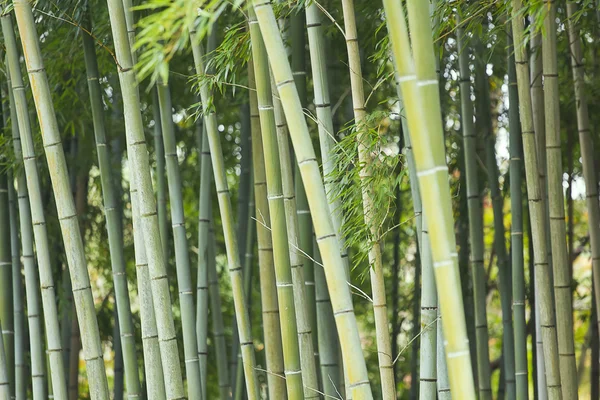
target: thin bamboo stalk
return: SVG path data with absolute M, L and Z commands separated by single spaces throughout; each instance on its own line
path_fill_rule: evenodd
M 28 295 L 28 311 L 31 335 L 41 338 L 41 328 L 36 330 L 35 325 L 39 326 L 39 311 L 36 315 L 36 296 L 38 288 L 33 259 L 33 251 L 32 230 L 35 240 L 39 279 L 46 334 L 47 348 L 54 398 L 67 399 L 67 393 L 54 284 L 42 198 L 40 181 L 38 173 L 25 92 L 20 68 L 18 51 L 10 12 L 3 12 L 1 20 L 11 79 L 11 83 L 19 130 L 13 130 L 13 146 L 16 159 L 23 159 L 25 173 L 18 176 L 18 195 L 20 202 L 21 231 L 23 243 L 23 253 Z M 45 366 L 42 341 L 31 339 L 32 373 L 39 372 L 39 379 L 33 379 L 33 387 L 34 395 L 44 398 L 46 390 L 43 373 Z M 31 214 L 26 211 L 30 208 Z
M 0 399 L 7 400 L 11 400 L 10 386 L 9 382 L 8 373 L 9 367 L 5 351 L 5 345 L 3 339 L 0 343 Z M 2 328 L 1 321 L 0 322 L 0 332 Z
M 384 4 L 388 28 L 406 111 L 408 126 L 415 157 L 415 161 L 423 202 L 423 210 L 429 220 L 437 222 L 429 227 L 432 244 L 432 257 L 441 309 L 450 384 L 452 392 L 461 393 L 462 399 L 475 399 L 475 393 L 462 299 L 461 287 L 457 265 L 456 247 L 444 147 L 438 86 L 428 4 L 424 2 L 416 2 L 408 1 L 409 21 L 411 28 L 415 65 L 412 60 L 403 5 L 389 0 L 385 0 Z M 428 109 L 433 117 L 427 118 L 424 114 L 424 109 Z
M 591 135 L 587 97 L 585 92 L 586 86 L 584 75 L 584 68 L 581 36 L 579 27 L 574 21 L 574 16 L 578 10 L 577 4 L 569 0 L 567 7 L 569 41 L 571 50 L 571 63 L 575 92 L 577 120 L 584 178 L 586 185 L 586 200 L 589 221 L 598 221 L 600 217 L 600 206 L 598 202 L 597 178 L 595 167 L 594 147 Z M 600 226 L 596 223 L 589 223 L 590 245 L 592 252 L 592 272 L 594 276 L 594 286 L 596 309 L 600 309 Z
M 312 257 L 312 251 L 306 254 L 301 234 L 305 234 L 302 229 L 310 231 L 310 240 L 312 245 L 312 225 L 308 220 L 308 226 L 303 226 L 300 222 L 301 209 L 297 208 L 295 193 L 304 192 L 303 186 L 294 185 L 292 166 L 292 159 L 288 137 L 288 132 L 283 112 L 279 98 L 275 94 L 273 102 L 278 149 L 280 160 L 284 205 L 288 239 L 290 246 L 289 252 L 292 274 L 294 297 L 298 327 L 298 339 L 300 347 L 301 365 L 305 390 L 305 399 L 316 398 L 320 396 L 318 390 L 319 386 L 316 365 L 317 360 L 314 345 L 313 336 L 317 337 L 317 333 L 313 334 L 311 317 L 309 316 L 308 287 L 314 287 L 314 271 L 307 285 L 304 271 L 307 257 Z M 268 67 L 267 54 L 263 52 L 263 64 Z M 271 81 L 271 86 L 275 89 L 275 84 Z M 306 225 L 307 221 L 302 221 Z
M 265 46 L 252 9 L 249 9 L 249 19 L 255 77 L 261 128 L 269 211 L 271 218 L 271 226 L 277 295 L 280 311 L 280 320 L 286 381 L 288 398 L 297 399 L 304 397 L 304 389 L 301 365 L 297 318 L 297 307 L 305 307 L 305 304 L 296 304 L 292 279 L 292 265 L 290 259 L 290 250 L 288 242 L 288 234 L 282 182 L 282 173 L 278 145 L 269 71 Z
M 176 139 L 173 125 L 171 97 L 168 82 L 159 79 L 157 86 L 161 118 L 162 134 L 164 144 L 172 227 L 175 246 L 175 254 L 177 274 L 177 281 L 181 313 L 184 353 L 188 395 L 191 400 L 202 400 L 202 392 L 198 351 L 198 343 L 196 333 L 195 309 L 186 232 L 182 193 L 182 185 L 178 159 Z
M 13 285 L 13 276 L 11 254 L 10 219 L 9 211 L 8 184 L 7 169 L 0 173 L 0 319 L 3 324 L 3 330 L 0 331 L 4 347 L 4 357 L 8 381 L 8 386 L 11 398 L 15 396 L 15 339 Z
M 476 330 L 478 391 L 481 399 L 491 399 L 492 395 L 491 386 L 491 376 L 489 360 L 489 337 L 487 324 L 486 301 L 486 287 L 484 265 L 484 251 L 483 218 L 481 204 L 481 197 L 478 185 L 478 174 L 476 140 L 476 134 L 473 119 L 473 106 L 471 98 L 469 55 L 469 50 L 466 46 L 464 29 L 457 28 L 460 77 L 461 114 L 467 183 L 467 195 L 469 218 L 470 257 L 473 285 L 475 312 L 475 326 Z M 460 24 L 460 19 L 457 14 L 457 24 Z
M 544 20 L 545 33 L 542 40 L 544 88 L 545 122 L 547 166 L 551 247 L 553 259 L 554 291 L 558 344 L 560 382 L 562 387 L 563 398 L 574 399 L 578 398 L 577 389 L 576 360 L 573 333 L 573 318 L 570 262 L 568 258 L 563 188 L 563 175 L 561 145 L 558 75 L 556 40 L 556 3 L 552 0 L 547 0 L 545 8 L 546 14 Z M 553 372 L 546 370 L 551 385 Z
M 382 255 L 381 238 L 378 231 L 380 227 L 375 226 L 372 215 L 375 209 L 373 188 L 369 187 L 370 165 L 378 161 L 372 158 L 366 144 L 368 134 L 364 122 L 366 115 L 366 107 L 362 77 L 360 54 L 354 8 L 354 0 L 342 0 L 342 4 L 346 45 L 347 49 L 355 124 L 359 133 L 357 137 L 358 147 L 358 157 L 361 165 L 359 176 L 361 181 L 362 201 L 364 212 L 364 221 L 370 232 L 370 245 L 369 254 L 370 272 L 378 357 L 383 399 L 395 399 L 396 391 L 393 367 L 393 356 L 391 352 L 391 343 L 389 331 Z
M 17 187 L 18 215 L 19 221 L 15 223 L 15 229 L 21 232 L 22 261 L 25 278 L 25 294 L 28 324 L 30 356 L 31 361 L 30 366 L 32 381 L 32 394 L 34 400 L 45 398 L 46 393 L 43 347 L 42 331 L 40 318 L 39 295 L 39 288 L 38 279 L 36 275 L 33 251 L 33 231 L 31 217 L 31 213 L 27 191 L 26 177 L 22 168 L 15 168 Z M 10 108 L 13 149 L 16 158 L 21 159 L 21 148 L 16 105 L 12 89 L 12 83 L 10 75 L 9 57 L 7 53 L 5 65 L 7 66 L 6 70 L 8 85 L 8 93 Z M 20 274 L 20 264 L 19 249 L 18 245 L 12 252 L 14 257 L 18 257 Z M 12 42 L 5 38 L 7 47 L 14 45 L 14 36 Z M 1 19 L 3 23 L 5 19 L 11 17 L 2 15 Z M 13 278 L 16 271 L 13 265 Z M 9 191 L 15 187 L 9 185 Z M 20 398 L 18 392 L 16 398 Z
M 249 312 L 244 294 L 242 269 L 236 239 L 234 221 L 223 156 L 217 125 L 216 115 L 213 109 L 209 108 L 210 100 L 210 94 L 208 86 L 204 84 L 200 89 L 202 103 L 206 105 L 204 121 L 206 126 L 214 177 L 216 186 L 226 245 L 229 271 L 234 297 L 234 304 L 246 381 L 247 394 L 250 400 L 257 399 L 259 395 L 254 348 L 251 334 Z M 192 47 L 196 72 L 201 75 L 205 74 L 204 55 L 203 46 L 196 37 L 196 33 L 192 31 L 193 43 Z
M 263 0 L 254 0 L 253 5 L 261 31 L 287 121 L 298 164 L 307 195 L 319 247 L 325 266 L 325 273 L 341 343 L 342 352 L 354 398 L 372 399 L 371 392 L 364 359 L 362 355 L 356 318 L 354 314 L 343 261 L 340 255 L 340 248 L 336 232 L 333 228 L 328 202 L 314 151 L 289 63 L 287 59 L 285 49 L 270 2 Z
M 159 345 L 167 399 L 178 399 L 184 397 L 183 381 L 179 359 L 177 339 L 173 319 L 166 268 L 159 230 L 156 204 L 151 180 L 148 156 L 144 134 L 136 76 L 133 70 L 132 52 L 127 37 L 124 8 L 121 0 L 108 0 L 108 6 L 116 57 L 119 67 L 119 78 L 123 99 L 128 155 L 132 163 L 131 168 L 134 172 L 133 181 L 137 189 L 140 223 L 143 234 L 143 242 L 146 252 L 152 289 L 152 302 L 155 310 Z
M 227 400 L 231 398 L 231 388 L 229 378 L 229 372 L 227 364 L 227 350 L 224 333 L 223 318 L 221 308 L 221 301 L 219 289 L 219 285 L 216 268 L 215 251 L 216 243 L 215 245 L 214 231 L 212 227 L 209 233 L 208 264 L 208 276 L 209 292 L 211 307 L 211 312 L 213 324 L 213 335 L 215 342 L 215 349 L 217 357 L 217 365 L 219 384 L 220 400 Z
M 154 122 L 153 136 L 153 140 L 156 162 L 155 175 L 157 198 L 157 208 L 160 234 L 163 253 L 168 261 L 169 248 L 168 241 L 168 226 L 167 203 L 167 185 L 165 175 L 165 150 L 163 140 L 162 122 L 159 100 L 158 85 L 152 91 L 152 106 Z
M 519 14 L 522 7 L 522 0 L 512 0 L 512 17 L 513 40 L 515 47 L 515 61 L 517 65 L 517 81 L 522 134 L 528 198 L 532 229 L 534 250 L 535 279 L 539 292 L 536 297 L 536 302 L 540 308 L 540 316 L 544 348 L 544 361 L 546 372 L 548 395 L 550 399 L 561 399 L 561 384 L 558 369 L 558 350 L 554 312 L 553 308 L 551 284 L 549 277 L 546 243 L 544 236 L 545 217 L 541 198 L 537 151 L 536 150 L 533 122 L 531 95 L 529 89 L 529 67 L 526 57 L 526 49 L 523 45 L 524 26 Z
M 480 106 L 480 117 L 482 121 L 484 148 L 486 154 L 485 158 L 494 218 L 494 246 L 498 269 L 498 282 L 501 303 L 503 332 L 502 341 L 502 359 L 504 375 L 504 388 L 507 400 L 512 400 L 516 398 L 515 376 L 514 330 L 513 332 L 511 301 L 511 274 L 506 245 L 503 206 L 504 208 L 504 199 L 500 191 L 499 182 L 499 174 L 495 148 L 496 138 L 493 131 L 489 87 L 489 83 L 484 62 L 477 62 L 476 69 L 476 81 L 481 99 Z M 484 53 L 483 46 L 478 46 L 478 52 Z
M 71 278 L 73 295 L 80 329 L 90 393 L 91 399 L 109 399 L 108 385 L 102 355 L 103 354 L 88 273 L 86 267 L 85 255 L 74 202 L 71 192 L 65 158 L 52 101 L 51 93 L 44 67 L 32 11 L 31 4 L 25 0 L 15 0 L 13 4 L 23 47 L 31 87 L 34 97 L 54 193 Z
M 133 322 L 130 303 L 122 241 L 122 233 L 119 220 L 121 216 L 117 203 L 114 184 L 112 177 L 109 153 L 107 147 L 103 105 L 94 40 L 88 33 L 82 29 L 82 36 L 90 101 L 92 108 L 92 114 L 98 161 L 100 173 L 107 228 L 117 310 L 119 331 L 125 374 L 127 393 L 127 398 L 137 398 L 140 394 L 140 387 Z M 88 15 L 87 32 L 91 32 L 91 19 Z
M 518 109 L 519 99 L 517 89 L 515 58 L 511 27 L 507 31 L 508 46 L 507 50 L 508 58 L 509 129 L 510 177 L 511 219 L 511 248 L 513 315 L 516 398 L 522 400 L 528 399 L 528 376 L 527 343 L 525 297 L 525 285 L 523 231 L 522 186 L 522 171 L 523 159 L 521 147 L 522 143 Z
M 287 399 L 286 382 L 282 378 L 284 371 L 281 333 L 273 263 L 273 252 L 271 234 L 269 228 L 271 224 L 267 197 L 266 180 L 260 122 L 253 61 L 251 60 L 248 65 L 248 70 L 250 93 L 250 107 L 252 142 L 255 208 L 258 249 L 260 283 L 261 291 L 261 303 L 266 360 L 269 398 L 276 399 Z
M 437 335 L 437 364 L 436 368 L 437 372 L 437 394 L 439 400 L 451 400 L 452 398 L 450 385 L 444 346 L 444 335 L 441 320 L 441 309 L 438 303 L 438 312 Z

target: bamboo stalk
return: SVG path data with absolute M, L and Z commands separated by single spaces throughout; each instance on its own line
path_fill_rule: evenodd
M 46 334 L 47 348 L 53 392 L 56 399 L 67 399 L 67 393 L 55 292 L 41 190 L 40 179 L 38 173 L 24 87 L 20 67 L 16 41 L 10 13 L 4 12 L 2 16 L 2 28 L 8 59 L 18 125 L 19 141 L 13 136 L 13 146 L 16 158 L 23 158 L 25 174 L 19 177 L 19 198 L 21 202 L 21 225 L 26 276 L 29 286 L 35 285 L 28 290 L 31 295 L 32 307 L 35 303 L 33 292 L 37 291 L 37 283 L 35 277 L 35 266 L 33 262 L 33 243 L 31 239 L 32 230 L 35 240 L 39 279 Z M 34 394 L 43 398 L 46 389 L 42 373 L 45 363 L 41 341 L 38 348 L 32 339 L 32 374 L 35 357 L 35 371 L 40 372 L 40 379 L 33 379 Z M 35 307 L 28 309 L 30 323 L 36 324 Z M 29 203 L 31 214 L 26 213 L 25 203 Z M 30 327 L 30 332 L 35 333 L 35 328 Z M 41 336 L 41 328 L 38 335 Z
M 383 399 L 395 399 L 396 391 L 393 367 L 393 356 L 391 352 L 391 344 L 387 312 L 381 242 L 381 238 L 378 231 L 380 227 L 374 225 L 372 214 L 375 208 L 373 197 L 373 188 L 368 186 L 370 175 L 369 166 L 378 160 L 373 159 L 366 145 L 368 134 L 364 121 L 366 117 L 366 106 L 362 78 L 363 80 L 354 8 L 354 0 L 342 0 L 342 4 L 346 45 L 347 49 L 355 124 L 359 133 L 357 137 L 358 147 L 358 157 L 361 165 L 359 176 L 361 181 L 362 201 L 364 212 L 364 222 L 369 229 L 371 242 L 369 252 L 370 273 L 377 345 L 378 357 Z
M 513 316 L 516 394 L 516 399 L 521 400 L 528 399 L 528 379 L 527 340 L 525 309 L 525 285 L 523 231 L 522 186 L 522 171 L 523 159 L 521 147 L 522 143 L 518 109 L 519 100 L 517 88 L 514 50 L 511 27 L 507 31 L 508 46 L 507 50 L 508 58 L 509 125 L 510 181 L 511 215 L 511 247 Z
M 567 13 L 569 24 L 569 40 L 571 51 L 571 63 L 575 93 L 577 122 L 579 134 L 580 149 L 583 162 L 583 172 L 586 185 L 586 201 L 589 221 L 598 221 L 600 217 L 600 206 L 597 200 L 598 194 L 593 141 L 591 135 L 587 97 L 585 92 L 586 88 L 582 48 L 582 41 L 579 26 L 574 23 L 574 16 L 578 10 L 578 5 L 570 0 L 567 4 Z M 592 271 L 594 278 L 594 286 L 596 309 L 600 309 L 600 225 L 593 223 L 589 223 L 590 245 L 592 252 Z
M 196 334 L 195 307 L 193 295 L 191 274 L 186 232 L 182 193 L 182 185 L 177 152 L 177 147 L 172 117 L 172 111 L 171 97 L 168 82 L 159 79 L 157 86 L 161 118 L 162 132 L 165 154 L 172 227 L 175 246 L 175 253 L 177 277 L 182 324 L 184 353 L 188 395 L 191 400 L 202 400 L 202 392 L 198 351 L 198 343 Z
M 563 188 L 563 174 L 561 148 L 560 117 L 556 39 L 556 3 L 552 0 L 547 0 L 545 8 L 546 12 L 544 21 L 545 33 L 542 40 L 544 88 L 545 122 L 547 165 L 551 247 L 553 259 L 554 292 L 558 343 L 560 383 L 561 381 L 563 397 L 567 399 L 577 399 L 577 384 L 575 351 L 573 333 L 573 317 L 570 261 L 568 259 Z M 550 373 L 549 380 L 554 371 L 546 371 Z
M 405 106 L 406 115 L 415 157 L 415 161 L 423 202 L 423 210 L 429 220 L 437 222 L 429 227 L 432 244 L 432 257 L 441 309 L 450 384 L 452 392 L 460 393 L 463 399 L 475 399 L 475 395 L 460 282 L 457 265 L 456 247 L 445 156 L 438 87 L 428 3 L 408 1 L 409 21 L 411 28 L 415 65 L 412 60 L 404 11 L 401 3 L 385 0 L 384 5 L 389 33 Z M 424 113 L 425 108 L 431 112 L 432 117 L 427 118 Z
M 306 254 L 303 246 L 302 229 L 310 231 L 310 238 L 312 244 L 312 230 L 310 220 L 308 226 L 302 226 L 299 216 L 303 214 L 297 206 L 295 193 L 304 192 L 303 186 L 294 185 L 292 166 L 292 159 L 288 137 L 288 132 L 279 98 L 275 95 L 273 99 L 273 106 L 282 179 L 282 192 L 284 201 L 288 240 L 290 244 L 289 254 L 292 271 L 292 276 L 294 297 L 298 327 L 298 339 L 300 347 L 301 365 L 305 390 L 305 399 L 319 398 L 319 386 L 316 365 L 316 354 L 313 341 L 312 322 L 309 315 L 308 291 L 308 287 L 314 286 L 314 270 L 310 281 L 306 282 L 304 265 L 306 257 L 311 257 L 312 251 Z M 268 67 L 267 54 L 263 51 L 263 64 Z M 275 84 L 271 81 L 271 86 L 275 89 Z M 259 108 L 260 106 L 260 93 L 259 95 Z M 304 225 L 308 221 L 303 221 Z
M 122 241 L 122 233 L 119 220 L 121 216 L 117 204 L 114 185 L 111 172 L 110 157 L 107 147 L 103 106 L 94 39 L 82 29 L 82 36 L 90 101 L 92 108 L 92 115 L 102 190 L 108 236 L 116 304 L 117 309 L 119 332 L 124 363 L 127 394 L 127 398 L 137 398 L 140 394 L 140 387 L 133 322 L 130 303 Z M 88 14 L 87 27 L 87 32 L 91 32 L 91 19 Z
M 74 202 L 69 186 L 68 173 L 49 86 L 42 59 L 31 6 L 27 0 L 14 0 L 14 8 L 23 47 L 30 83 L 34 98 L 41 130 L 56 203 L 71 277 L 73 296 L 80 328 L 82 332 L 82 344 L 92 399 L 109 399 L 108 385 L 102 355 L 103 354 L 88 273 L 86 267 L 85 255 Z
M 163 134 L 162 127 L 163 123 L 161 115 L 158 84 L 152 91 L 152 106 L 154 122 L 153 136 L 153 140 L 156 162 L 155 174 L 157 198 L 157 208 L 160 234 L 163 253 L 168 261 L 169 248 L 168 241 L 168 226 L 167 203 L 167 185 L 165 175 L 165 150 L 163 140 Z
M 290 257 L 286 216 L 282 183 L 282 174 L 277 140 L 276 125 L 273 106 L 270 78 L 265 47 L 252 9 L 249 9 L 249 20 L 257 95 L 261 129 L 269 211 L 271 218 L 271 227 L 277 296 L 280 310 L 280 320 L 284 362 L 288 399 L 301 399 L 304 395 L 303 375 L 302 376 L 296 307 L 305 307 L 305 304 L 296 304 L 292 279 L 292 268 Z
M 457 28 L 460 77 L 461 115 L 467 182 L 467 196 L 469 219 L 470 260 L 473 283 L 475 314 L 477 370 L 479 395 L 481 399 L 491 399 L 492 395 L 491 386 L 491 375 L 489 363 L 489 337 L 487 324 L 486 301 L 486 287 L 484 265 L 484 250 L 483 219 L 481 205 L 481 197 L 478 185 L 478 174 L 476 140 L 476 134 L 473 119 L 473 106 L 470 96 L 471 96 L 469 64 L 469 50 L 465 46 L 464 29 Z M 460 19 L 457 13 L 457 24 L 460 24 Z
M 512 0 L 512 17 L 513 40 L 515 45 L 515 59 L 517 66 L 517 84 L 519 92 L 519 104 L 525 161 L 527 189 L 533 237 L 534 251 L 535 279 L 539 292 L 536 297 L 536 302 L 540 307 L 540 316 L 544 348 L 544 361 L 546 372 L 548 395 L 550 399 L 561 399 L 561 384 L 558 369 L 558 350 L 555 320 L 553 309 L 551 283 L 549 277 L 546 243 L 544 236 L 545 217 L 541 197 L 537 155 L 534 132 L 531 97 L 529 89 L 529 68 L 526 56 L 526 49 L 523 45 L 524 26 L 519 13 L 522 6 L 521 0 Z
M 340 255 L 340 248 L 336 232 L 333 227 L 324 187 L 297 91 L 291 70 L 271 5 L 264 0 L 254 0 L 253 5 L 261 31 L 288 124 L 295 153 L 307 196 L 320 251 L 324 261 L 326 278 L 331 297 L 337 327 L 340 338 L 344 360 L 354 398 L 371 399 L 372 395 L 367 375 L 365 362 L 360 350 L 360 341 L 356 319 L 354 314 L 343 261 Z
M 0 399 L 7 400 L 11 399 L 10 387 L 8 373 L 9 367 L 8 362 L 5 351 L 4 339 L 0 343 Z M 0 331 L 2 331 L 2 325 L 0 320 Z
M 260 122 L 254 72 L 254 65 L 251 59 L 248 65 L 248 70 L 250 93 L 250 106 L 253 164 L 255 208 L 258 249 L 260 284 L 261 290 L 261 303 L 266 360 L 269 398 L 285 400 L 287 396 L 286 383 L 282 378 L 284 371 L 281 333 L 279 317 L 279 309 L 276 294 L 271 233 L 268 228 L 271 224 L 267 197 L 266 180 Z
M 156 204 L 151 180 L 148 156 L 144 134 L 136 77 L 133 68 L 132 54 L 127 36 L 123 3 L 119 0 L 109 0 L 108 5 L 116 57 L 119 67 L 119 77 L 123 98 L 128 153 L 134 173 L 133 180 L 137 190 L 140 221 L 143 234 L 143 241 L 146 252 L 152 289 L 152 302 L 155 310 L 161 359 L 164 374 L 165 390 L 168 399 L 178 399 L 184 396 L 183 381 L 179 359 L 177 338 L 174 326 L 166 267 L 159 230 Z
M 236 239 L 230 195 L 227 182 L 223 156 L 217 125 L 216 115 L 213 109 L 206 107 L 204 121 L 206 126 L 213 170 L 226 244 L 230 278 L 234 295 L 234 303 L 243 362 L 248 396 L 250 400 L 257 399 L 259 395 L 257 378 L 255 368 L 256 364 L 253 343 L 251 334 L 249 312 L 244 294 L 242 269 Z M 204 58 L 204 51 L 202 45 L 196 37 L 196 33 L 191 31 L 193 43 L 193 51 L 196 73 L 201 75 L 205 74 Z M 202 104 L 211 105 L 208 85 L 204 84 L 200 89 Z

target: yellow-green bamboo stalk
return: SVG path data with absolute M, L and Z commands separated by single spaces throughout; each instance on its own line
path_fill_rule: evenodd
M 292 277 L 294 288 L 294 299 L 296 306 L 296 311 L 298 327 L 298 339 L 300 346 L 301 365 L 305 389 L 305 399 L 319 398 L 319 387 L 316 366 L 316 355 L 313 338 L 312 323 L 309 314 L 309 306 L 308 287 L 314 287 L 314 272 L 309 281 L 305 280 L 304 268 L 306 257 L 311 255 L 312 251 L 304 254 L 306 246 L 302 246 L 300 223 L 301 210 L 297 208 L 295 193 L 304 192 L 302 185 L 294 187 L 292 159 L 288 137 L 288 131 L 280 101 L 276 93 L 273 97 L 273 106 L 277 135 L 278 149 L 280 157 L 280 161 L 288 240 L 290 245 L 289 253 L 292 270 Z M 312 231 L 309 219 L 309 225 L 302 228 L 310 230 L 310 238 L 312 244 Z M 263 63 L 268 66 L 267 56 L 265 52 Z M 274 81 L 271 88 L 275 88 Z M 307 221 L 302 221 L 306 225 Z
M 0 320 L 3 324 L 3 330 L 0 331 L 1 337 L 4 344 L 4 358 L 8 382 L 10 397 L 14 397 L 15 391 L 15 353 L 14 310 L 12 265 L 11 254 L 10 221 L 9 211 L 8 188 L 7 170 L 0 171 Z
M 573 19 L 578 10 L 577 3 L 568 0 L 567 7 L 569 40 L 571 51 L 571 63 L 575 93 L 577 121 L 578 126 L 580 147 L 583 163 L 583 173 L 586 185 L 586 198 L 589 221 L 598 221 L 600 217 L 600 206 L 598 202 L 598 192 L 596 183 L 597 177 L 595 166 L 594 148 L 591 135 L 586 87 L 584 76 L 584 67 L 581 36 L 579 27 Z M 596 308 L 600 310 L 600 225 L 595 223 L 589 224 L 590 244 L 592 255 L 592 271 L 594 278 L 594 285 Z
M 246 383 L 246 389 L 250 400 L 258 399 L 259 395 L 254 348 L 251 334 L 249 313 L 243 287 L 243 279 L 242 270 L 236 238 L 235 227 L 222 150 L 218 131 L 215 110 L 209 107 L 211 96 L 207 84 L 202 84 L 200 88 L 201 102 L 206 105 L 204 120 L 207 132 L 213 170 L 226 245 L 229 271 L 234 297 L 234 304 Z M 202 43 L 193 34 L 192 47 L 196 73 L 200 75 L 205 75 L 204 54 Z
M 285 399 L 287 397 L 286 382 L 282 377 L 284 372 L 281 333 L 279 317 L 279 309 L 276 294 L 271 233 L 269 229 L 271 225 L 267 196 L 266 180 L 258 103 L 254 73 L 254 62 L 250 60 L 248 66 L 248 70 L 250 93 L 250 108 L 252 143 L 254 186 L 255 209 L 258 250 L 260 283 L 261 291 L 261 303 L 266 360 L 269 398 Z
M 544 362 L 546 373 L 548 397 L 552 399 L 562 399 L 561 384 L 559 372 L 558 353 L 555 319 L 553 305 L 545 236 L 545 217 L 540 188 L 538 157 L 536 148 L 530 89 L 529 67 L 524 46 L 524 27 L 520 12 L 523 5 L 521 0 L 512 0 L 512 17 L 513 40 L 515 48 L 515 61 L 517 65 L 517 82 L 519 94 L 519 104 L 525 161 L 526 179 L 532 230 L 534 253 L 535 277 L 538 290 L 536 301 L 540 308 L 540 322 L 542 330 L 544 349 Z
M 377 348 L 383 399 L 396 399 L 396 392 L 391 344 L 387 311 L 381 243 L 379 232 L 379 226 L 375 226 L 371 216 L 374 212 L 373 193 L 373 188 L 368 186 L 370 174 L 369 169 L 371 164 L 378 161 L 371 156 L 366 144 L 368 134 L 364 125 L 366 110 L 360 54 L 354 8 L 354 0 L 342 0 L 344 23 L 345 38 L 347 49 L 355 124 L 359 133 L 357 139 L 359 161 L 361 165 L 359 173 L 361 184 L 364 220 L 370 232 L 369 269 L 371 282 L 377 344 Z
M 70 272 L 73 294 L 79 325 L 82 332 L 82 344 L 92 399 L 109 399 L 108 385 L 102 355 L 103 354 L 95 312 L 81 235 L 74 203 L 70 188 L 67 169 L 50 90 L 43 63 L 30 2 L 23 0 L 15 0 L 13 3 L 31 86 L 39 120 L 56 203 L 58 207 L 58 214 Z
M 329 207 L 323 183 L 295 84 L 284 46 L 271 5 L 267 0 L 254 0 L 253 5 L 266 48 L 268 56 L 287 121 L 298 164 L 307 195 L 320 252 L 324 262 L 326 277 L 342 348 L 342 353 L 354 399 L 372 399 L 372 395 L 366 369 L 366 365 L 362 355 L 357 323 L 352 304 L 343 261 L 340 255 L 340 248 L 336 232 L 333 228 Z
M 384 0 L 386 18 L 405 108 L 423 202 L 423 210 L 429 221 L 437 221 L 428 228 L 432 244 L 431 248 L 444 331 L 446 356 L 451 390 L 455 393 L 460 393 L 462 399 L 475 399 L 475 393 L 458 268 L 455 238 L 444 146 L 437 78 L 428 3 L 408 1 L 415 65 L 413 64 L 404 11 L 402 4 L 389 0 Z M 433 117 L 426 117 L 425 110 L 429 111 Z
M 271 226 L 277 295 L 280 308 L 280 319 L 288 399 L 298 399 L 304 397 L 303 375 L 302 377 L 297 320 L 297 311 L 292 280 L 292 268 L 290 260 L 286 215 L 282 182 L 282 174 L 277 139 L 276 128 L 269 72 L 265 47 L 261 35 L 253 10 L 249 8 L 249 20 L 253 59 L 262 137 L 263 150 Z M 299 303 L 298 307 L 305 306 Z
M 127 35 L 123 3 L 119 0 L 108 0 L 108 6 L 118 68 L 120 84 L 123 97 L 128 154 L 133 172 L 133 180 L 137 190 L 140 221 L 149 269 L 152 289 L 152 300 L 156 317 L 159 344 L 165 384 L 166 399 L 178 399 L 184 397 L 184 390 L 178 351 L 177 337 L 175 332 L 169 290 L 169 286 L 159 230 L 156 205 L 150 172 L 148 154 L 144 134 L 136 77 L 133 68 L 132 54 Z
M 560 380 L 562 388 L 563 398 L 568 399 L 576 399 L 578 390 L 577 379 L 577 371 L 573 333 L 573 317 L 571 283 L 571 262 L 568 258 L 567 248 L 563 188 L 563 171 L 562 167 L 558 73 L 556 41 L 557 32 L 556 27 L 556 4 L 554 0 L 547 0 L 544 7 L 546 14 L 544 20 L 545 31 L 542 41 L 543 62 L 545 119 L 548 189 L 551 247 L 553 260 L 552 265 L 554 280 L 554 290 L 557 330 Z
M 11 14 L 4 12 L 1 18 L 4 40 L 7 56 L 11 87 L 16 117 L 13 132 L 13 148 L 16 158 L 24 160 L 24 170 L 17 177 L 21 224 L 21 238 L 23 242 L 23 260 L 26 280 L 32 364 L 33 390 L 34 398 L 44 398 L 46 394 L 44 374 L 45 365 L 39 307 L 37 294 L 40 286 L 44 319 L 46 331 L 47 349 L 51 375 L 51 381 L 56 398 L 66 398 L 67 394 L 55 292 L 41 190 L 35 155 L 25 92 L 22 78 L 16 41 Z M 39 284 L 36 275 L 33 254 L 33 237 L 35 237 L 36 253 L 38 262 Z
M 159 103 L 158 89 L 156 86 L 152 91 L 152 105 L 154 121 L 153 140 L 156 162 L 155 175 L 157 198 L 157 208 L 160 234 L 163 252 L 167 260 L 169 252 L 168 240 L 167 200 L 167 186 L 165 176 L 165 151 L 163 141 L 162 122 Z
M 476 134 L 473 119 L 473 104 L 471 100 L 471 94 L 469 56 L 469 49 L 465 47 L 466 38 L 463 29 L 460 25 L 460 19 L 457 13 L 457 38 L 459 58 L 461 110 L 461 123 L 463 134 L 463 143 L 466 169 L 467 195 L 469 218 L 470 261 L 473 284 L 475 314 L 477 371 L 478 381 L 478 390 L 480 399 L 492 399 L 488 341 L 489 337 L 487 324 L 486 301 L 487 294 L 485 278 L 484 261 L 484 243 L 482 205 L 478 183 L 478 170 L 476 148 Z

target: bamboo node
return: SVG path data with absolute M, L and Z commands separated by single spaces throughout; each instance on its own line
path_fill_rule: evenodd
M 433 79 L 431 80 L 417 81 L 417 86 L 421 87 L 423 86 L 434 85 L 438 85 L 438 81 L 437 79 Z
M 449 352 L 447 354 L 447 358 L 456 358 L 464 356 L 468 356 L 470 354 L 469 351 L 470 350 L 461 350 L 463 351 Z

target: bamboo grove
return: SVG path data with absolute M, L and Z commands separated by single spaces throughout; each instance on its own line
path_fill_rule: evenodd
M 227 400 L 290 399 L 467 399 L 600 399 L 600 217 L 598 137 L 600 94 L 600 2 L 593 0 L 429 0 L 171 0 L 67 0 L 59 1 L 1 0 L 0 5 L 0 333 L 0 400 L 85 399 Z

